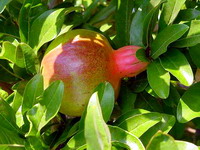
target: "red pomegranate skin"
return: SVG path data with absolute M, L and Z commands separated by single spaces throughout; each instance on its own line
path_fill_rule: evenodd
M 65 83 L 64 95 L 61 106 L 60 112 L 69 116 L 81 116 L 81 115 L 91 96 L 96 86 L 102 82 L 107 81 L 111 83 L 115 91 L 115 95 L 117 96 L 119 91 L 120 83 L 121 78 L 126 77 L 132 77 L 145 70 L 149 62 L 142 62 L 136 58 L 135 53 L 141 47 L 133 46 L 127 46 L 123 47 L 118 50 L 113 50 L 106 38 L 100 34 L 96 32 L 82 29 L 73 30 L 63 35 L 54 41 L 52 43 L 49 47 L 51 51 L 47 53 L 44 57 L 42 61 L 42 73 L 44 77 L 44 82 L 45 88 L 49 86 L 50 83 L 56 80 L 61 80 Z

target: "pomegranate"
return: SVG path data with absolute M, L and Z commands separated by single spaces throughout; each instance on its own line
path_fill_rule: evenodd
M 80 116 L 88 102 L 89 99 L 95 87 L 102 82 L 107 81 L 111 83 L 115 91 L 116 98 L 119 91 L 120 82 L 121 78 L 126 77 L 132 77 L 138 74 L 146 69 L 148 62 L 143 62 L 137 59 L 136 52 L 141 47 L 135 46 L 126 46 L 121 48 L 117 50 L 113 50 L 106 38 L 102 35 L 96 32 L 83 29 L 79 29 L 70 31 L 54 40 L 48 48 L 53 49 L 45 55 L 42 61 L 42 73 L 44 77 L 44 84 L 46 88 L 52 81 L 61 80 L 65 83 L 64 96 L 60 110 L 60 112 L 65 114 L 69 116 Z

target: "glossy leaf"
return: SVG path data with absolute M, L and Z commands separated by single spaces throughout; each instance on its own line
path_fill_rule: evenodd
M 43 141 L 41 139 L 34 136 L 30 136 L 32 137 L 27 137 L 25 143 L 26 150 L 27 149 L 36 150 L 40 150 L 49 149 L 48 146 L 44 145 Z
M 157 132 L 152 138 L 146 148 L 146 150 L 170 150 L 170 149 L 173 150 L 179 150 L 177 145 L 176 144 L 175 140 L 170 136 L 161 132 Z
M 66 145 L 63 149 L 64 150 L 78 150 L 83 149 L 87 147 L 86 145 L 86 141 L 84 137 L 84 131 L 81 131 L 78 133 L 69 140 Z
M 188 51 L 189 49 L 189 53 L 190 55 L 192 60 L 197 67 L 200 68 L 200 60 L 199 62 L 200 54 L 200 49 L 199 51 L 200 44 L 196 44 L 198 45 L 189 48 Z
M 184 141 L 176 141 L 176 144 L 178 148 L 178 150 L 199 150 L 197 146 L 192 143 L 191 143 Z
M 0 98 L 0 130 L 0 147 L 1 145 L 1 144 L 5 144 L 6 147 L 6 144 L 23 144 L 23 139 L 19 136 L 21 132 L 19 128 L 17 126 L 15 122 L 16 121 L 15 114 L 13 110 L 9 105 L 9 104 Z
M 109 129 L 111 133 L 111 137 L 112 145 L 120 145 L 125 148 L 127 148 L 131 150 L 136 150 L 134 149 L 143 150 L 145 149 L 143 145 L 139 139 L 134 135 L 118 127 L 114 126 L 109 126 Z M 70 139 L 67 143 L 67 145 L 62 149 L 65 150 L 69 150 L 74 149 L 78 150 L 86 148 L 86 142 L 84 137 L 84 133 L 85 132 L 81 131 Z
M 181 48 L 186 47 L 191 47 L 196 45 L 200 43 L 200 20 L 192 20 L 191 23 L 189 31 L 186 37 L 180 39 L 176 41 L 173 45 L 175 47 Z
M 21 148 L 23 147 L 24 149 L 24 142 L 23 138 L 20 137 L 18 132 L 16 132 L 16 131 L 4 128 L 0 125 L 0 149 L 2 150 L 4 148 L 9 148 L 9 150 L 12 149 L 14 150 L 18 148 L 17 147 Z
M 16 124 L 15 122 L 16 122 L 15 114 L 13 110 L 8 103 L 3 100 L 0 97 L 0 117 L 1 123 L 0 121 L 0 126 L 8 130 L 9 130 L 17 132 L 19 131 L 19 129 Z
M 101 108 L 102 110 L 102 114 L 105 122 L 109 121 L 111 115 L 113 110 L 115 101 L 115 97 L 113 88 L 111 84 L 107 82 L 103 82 L 105 83 L 100 83 L 96 88 L 94 91 L 94 92 L 98 92 L 98 96 L 100 103 Z M 81 119 L 79 125 L 79 129 L 82 130 L 83 130 L 85 125 L 85 121 L 86 111 L 88 110 L 85 109 L 81 117 Z
M 175 25 L 171 25 L 167 27 L 157 34 L 156 39 L 152 42 L 151 51 L 151 56 L 154 60 L 155 59 L 167 51 L 167 48 L 169 45 L 170 44 L 178 39 L 188 30 L 188 26 L 183 24 L 173 24 Z
M 14 96 L 13 100 L 11 104 L 11 106 L 15 112 L 17 112 L 22 104 L 23 100 L 23 95 L 25 87 L 27 83 L 27 81 L 21 81 L 16 84 L 15 85 L 13 88 L 14 92 Z
M 111 133 L 112 140 L 112 144 L 115 145 L 121 145 L 121 146 L 130 150 L 134 150 L 136 149 L 141 150 L 145 150 L 145 149 L 141 141 L 134 135 L 118 127 L 114 126 L 109 126 L 109 129 Z
M 160 98 L 164 98 L 164 99 L 168 97 L 169 93 L 170 81 L 170 76 L 168 72 L 164 70 L 160 63 L 158 62 L 160 61 L 154 61 L 148 66 L 147 71 L 147 76 L 149 83 L 151 87 L 154 91 Z
M 100 106 L 97 92 L 95 92 L 91 97 L 88 104 L 87 111 L 85 119 L 85 130 L 84 132 L 86 140 L 88 150 L 95 150 L 93 149 L 100 150 L 110 150 L 111 148 L 111 136 L 108 127 L 104 121 L 102 114 L 102 112 Z
M 19 20 L 20 34 L 20 38 L 22 42 L 26 43 L 29 41 L 28 37 L 29 39 L 29 34 L 31 26 L 34 20 L 45 11 L 47 10 L 47 8 L 44 4 L 43 5 L 41 0 L 25 0 L 22 7 L 20 11 Z
M 200 11 L 195 8 L 196 9 L 189 8 L 188 9 L 184 9 L 180 11 L 175 21 L 175 22 L 186 21 L 190 21 L 196 19 L 200 16 Z
M 162 119 L 159 123 L 152 127 L 140 137 L 141 140 L 144 145 L 147 145 L 153 135 L 159 131 L 159 130 L 163 132 L 164 133 L 168 133 L 174 125 L 176 121 L 174 116 L 166 114 L 160 114 L 162 115 Z
M 100 99 L 100 105 L 102 110 L 102 114 L 105 121 L 105 122 L 109 121 L 111 115 L 114 107 L 115 99 L 114 90 L 111 84 L 107 82 L 100 84 L 96 89 L 95 91 L 98 91 L 99 101 Z
M 167 25 L 171 25 L 176 18 L 178 14 L 186 0 L 168 0 L 167 2 L 163 4 L 162 12 L 161 15 L 159 24 L 159 28 L 160 30 L 164 29 Z
M 142 109 L 134 109 L 132 110 L 127 112 L 123 114 L 118 118 L 117 119 L 115 122 L 115 125 L 118 125 L 123 122 L 127 119 L 134 116 L 142 114 L 151 113 L 149 111 Z
M 133 116 L 130 117 L 118 124 L 118 126 L 125 130 L 126 130 L 131 133 L 137 136 L 138 137 L 139 137 L 143 134 L 150 128 L 156 124 L 161 121 L 162 117 L 159 113 L 144 113 L 146 114 L 141 114 Z
M 154 13 L 156 12 L 159 7 L 165 0 L 153 0 L 149 1 L 143 1 L 143 4 L 138 9 L 133 18 L 131 23 L 130 32 L 130 44 L 134 45 L 143 46 L 141 47 L 145 46 L 147 38 L 149 38 L 148 35 L 148 29 L 149 29 L 153 30 L 149 27 L 151 26 Z M 145 38 L 145 42 L 143 41 Z M 154 22 L 153 24 L 155 24 Z
M 35 19 L 31 27 L 29 38 L 29 43 L 32 48 L 36 51 L 38 51 L 41 46 L 47 42 L 54 39 L 59 33 L 63 24 L 64 20 L 64 16 L 73 11 L 78 10 L 78 8 L 72 7 L 73 8 L 68 8 L 64 9 L 62 8 L 53 10 L 49 10 L 40 15 L 37 19 Z M 40 26 L 37 25 L 40 24 Z
M 16 46 L 11 43 L 7 41 L 3 42 L 2 46 L 2 50 L 0 56 L 1 59 L 6 59 L 13 63 L 17 62 L 16 61 L 15 55 L 14 55 L 16 52 Z
M 34 136 L 38 135 L 40 130 L 54 117 L 55 117 L 59 110 L 61 103 L 64 91 L 64 86 L 63 82 L 59 81 L 54 81 L 44 92 L 42 98 L 39 102 L 40 103 L 35 104 L 27 113 L 27 117 L 30 124 L 29 133 L 28 131 L 27 136 Z
M 169 72 L 178 79 L 181 83 L 182 84 L 186 86 L 190 86 L 193 82 L 193 73 L 190 65 L 185 56 L 179 50 L 175 49 L 171 49 L 162 57 L 161 58 L 161 63 L 164 69 Z
M 37 72 L 38 68 L 37 69 L 38 62 L 37 57 L 33 50 L 29 45 L 22 43 L 21 43 L 17 46 L 15 59 L 16 61 L 16 65 L 21 68 L 25 68 L 27 72 L 27 73 L 34 74 Z
M 129 44 L 129 40 L 130 36 L 129 32 L 131 27 L 130 26 L 132 18 L 132 12 L 134 5 L 134 1 L 126 0 L 117 0 L 118 2 L 118 4 L 116 12 L 116 28 L 117 32 L 116 39 L 115 38 L 117 47 L 121 47 L 126 45 Z
M 200 104 L 199 100 L 200 96 L 200 82 L 197 83 L 193 85 L 185 92 L 181 98 L 177 108 L 177 118 L 179 122 L 184 123 L 189 121 L 197 117 L 200 117 Z
M 7 4 L 8 4 L 13 0 L 1 0 L 0 3 L 0 13 L 2 13 L 5 8 Z
M 147 46 L 151 45 L 152 41 L 152 34 L 155 29 L 155 27 L 157 23 L 158 16 L 159 12 L 158 14 L 160 8 L 162 4 L 166 2 L 166 0 L 150 0 L 150 5 L 147 7 L 152 7 L 148 12 L 148 13 L 145 17 L 143 29 L 143 42 L 145 46 Z
M 24 93 L 23 97 L 22 112 L 23 114 L 27 111 L 31 109 L 38 101 L 38 97 L 42 95 L 43 91 L 43 79 L 42 75 L 38 74 L 36 75 L 27 83 Z

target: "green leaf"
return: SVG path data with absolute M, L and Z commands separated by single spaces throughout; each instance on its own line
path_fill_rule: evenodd
M 186 21 L 190 21 L 196 19 L 200 16 L 200 11 L 196 9 L 189 8 L 187 9 L 181 10 L 178 15 L 175 21 L 175 22 Z
M 116 0 L 112 0 L 107 7 L 104 8 L 100 11 L 93 17 L 91 19 L 89 23 L 91 24 L 95 24 L 99 22 L 104 21 L 106 19 L 115 12 L 116 8 Z
M 114 124 L 114 125 L 118 125 L 124 121 L 128 118 L 134 116 L 147 113 L 149 113 L 151 112 L 143 109 L 133 109 L 131 110 L 126 112 L 120 116 L 119 115 L 119 119 L 118 117 L 117 119 Z
M 35 19 L 31 27 L 29 38 L 29 43 L 32 48 L 36 51 L 38 51 L 41 46 L 46 43 L 54 39 L 59 33 L 61 29 L 66 15 L 73 11 L 78 10 L 81 8 L 72 7 L 70 8 L 65 8 L 67 9 L 62 8 L 54 10 L 49 10 L 40 15 L 37 19 Z
M 16 82 L 20 77 L 17 76 L 13 71 L 13 70 L 9 64 L 8 61 L 4 60 L 0 60 L 0 73 L 1 71 L 0 76 L 0 81 L 7 82 Z
M 160 19 L 159 26 L 159 30 L 160 30 L 164 29 L 167 25 L 171 25 L 177 16 L 182 7 L 186 0 L 169 0 L 165 3 L 164 3 Z
M 150 0 L 150 6 L 148 7 L 152 7 L 149 11 L 144 20 L 143 33 L 143 41 L 145 46 L 149 46 L 152 42 L 151 39 L 152 41 L 152 33 L 154 30 L 157 23 L 159 12 L 160 7 L 163 3 L 167 1 L 168 0 Z
M 145 88 L 145 91 L 153 97 L 158 98 L 159 98 L 157 95 L 149 85 Z
M 86 147 L 86 141 L 84 137 L 84 131 L 81 131 L 78 133 L 69 140 L 66 145 L 63 149 L 64 150 L 78 150 L 85 149 Z
M 169 149 L 174 150 L 179 150 L 174 139 L 170 136 L 161 132 L 157 132 L 152 138 L 148 145 L 147 144 L 146 150 L 171 150 Z
M 136 100 L 135 104 L 135 108 L 140 108 L 155 112 L 163 112 L 163 107 L 159 101 L 157 99 L 146 92 L 145 91 L 140 93 L 139 93 Z
M 24 145 L 16 144 L 0 144 L 0 149 L 3 150 L 25 150 L 25 149 Z
M 29 41 L 28 37 L 29 38 L 30 29 L 32 24 L 35 19 L 36 18 L 40 15 L 45 11 L 47 10 L 47 7 L 43 4 L 42 4 L 41 0 L 25 0 L 22 7 L 20 11 L 19 19 L 19 23 L 20 31 L 19 30 L 21 42 L 27 43 Z
M 200 60 L 199 62 L 200 55 L 200 51 L 199 50 L 200 44 L 196 44 L 198 45 L 189 48 L 188 51 L 189 49 L 189 53 L 190 55 L 192 60 L 197 67 L 200 68 Z
M 177 108 L 180 98 L 180 95 L 177 88 L 172 85 L 170 85 L 170 93 L 168 98 L 163 100 L 166 106 L 172 107 L 173 108 Z
M 43 141 L 39 138 L 34 136 L 30 136 L 32 137 L 27 137 L 25 143 L 25 145 L 26 149 L 35 150 L 41 150 L 50 149 L 48 146 L 44 145 Z
M 7 4 L 8 4 L 13 0 L 1 0 L 0 3 L 0 12 L 1 14 L 4 10 Z
M 173 45 L 175 47 L 181 48 L 186 47 L 191 47 L 196 45 L 200 43 L 200 20 L 192 20 L 191 23 L 189 31 L 186 37 L 180 39 L 176 41 Z
M 178 150 L 199 150 L 197 146 L 192 143 L 191 143 L 184 141 L 175 141 L 178 148 Z
M 186 86 L 190 86 L 193 82 L 193 73 L 191 67 L 184 54 L 182 54 L 179 50 L 175 49 L 171 49 L 162 57 L 161 58 L 161 63 L 164 69 L 169 72 L 178 79 L 181 83 L 182 84 Z
M 147 71 L 147 76 L 149 83 L 151 87 L 154 91 L 159 97 L 164 99 L 168 97 L 169 93 L 170 81 L 170 77 L 169 73 L 165 71 L 159 62 L 160 61 L 154 61 L 148 66 Z
M 131 83 L 132 83 L 130 88 L 131 88 L 132 91 L 136 93 L 140 93 L 140 92 L 144 91 L 148 84 L 148 81 L 146 76 L 142 76 L 138 75 L 136 80 L 135 78 Z
M 114 107 L 115 99 L 114 90 L 111 84 L 107 82 L 103 82 L 105 83 L 101 83 L 96 87 L 97 88 L 93 91 L 98 93 L 98 97 L 100 102 L 100 105 L 102 110 L 102 114 L 105 122 L 109 121 L 111 115 Z M 85 125 L 85 119 L 86 113 L 86 109 L 85 109 L 81 117 L 80 123 L 79 126 L 79 130 L 83 130 Z
M 115 99 L 114 90 L 111 84 L 107 82 L 100 84 L 96 89 L 95 91 L 99 92 L 98 93 L 99 98 L 102 111 L 103 119 L 104 117 L 105 122 L 109 121 L 111 115 L 114 107 Z
M 63 82 L 59 81 L 54 81 L 44 92 L 42 98 L 39 102 L 40 103 L 35 104 L 27 113 L 27 117 L 30 124 L 29 133 L 28 131 L 27 136 L 38 136 L 40 132 L 39 131 L 54 117 L 55 117 L 59 110 L 61 103 L 64 91 L 64 86 Z
M 117 33 L 116 38 L 116 43 L 117 47 L 121 47 L 126 45 L 130 45 L 129 44 L 130 33 L 129 35 L 130 28 L 132 17 L 132 12 L 134 5 L 134 1 L 126 0 L 115 0 L 118 1 L 118 4 L 116 12 L 116 29 Z
M 109 126 L 109 131 L 110 129 L 111 135 L 112 145 L 121 145 L 121 146 L 131 150 L 139 149 L 137 150 L 143 150 L 145 149 L 140 140 L 134 135 L 118 127 L 114 126 Z M 86 142 L 84 136 L 84 132 L 82 131 L 78 133 L 69 140 L 66 145 L 63 149 L 64 150 L 81 150 L 86 148 Z
M 23 97 L 22 112 L 23 114 L 27 111 L 31 109 L 38 101 L 38 97 L 42 95 L 44 89 L 43 88 L 43 79 L 42 75 L 38 74 L 36 75 L 27 83 L 24 93 Z
M 6 149 L 6 147 L 13 148 L 15 150 L 18 146 L 21 147 L 25 147 L 23 146 L 24 142 L 24 138 L 23 140 L 19 135 L 19 133 L 13 130 L 8 129 L 1 127 L 1 124 L 0 127 L 0 148 L 1 150 L 5 147 Z M 9 150 L 11 149 L 7 149 L 5 150 Z
M 88 104 L 87 111 L 85 119 L 85 130 L 84 132 L 86 140 L 88 150 L 110 150 L 111 148 L 111 136 L 108 127 L 104 121 L 101 110 L 98 97 L 98 93 L 96 91 L 91 97 Z
M 160 114 L 162 115 L 162 119 L 159 123 L 152 127 L 140 137 L 141 140 L 144 145 L 147 145 L 153 135 L 159 131 L 159 130 L 163 132 L 164 133 L 168 133 L 174 125 L 176 120 L 175 121 L 175 117 L 171 115 L 165 114 Z
M 10 146 L 6 144 L 24 144 L 23 143 L 23 139 L 19 137 L 19 134 L 21 134 L 21 132 L 19 128 L 18 127 L 15 122 L 16 122 L 15 114 L 13 110 L 9 105 L 9 104 L 0 98 L 0 130 L 0 147 L 1 149 L 1 144 L 5 144 L 4 146 L 7 147 L 7 146 L 9 147 Z
M 15 54 L 16 52 L 16 46 L 11 43 L 7 41 L 3 42 L 2 46 L 2 50 L 0 54 L 0 58 L 2 59 L 6 59 L 11 62 L 14 63 L 16 62 Z
M 123 113 L 127 112 L 133 109 L 134 108 L 134 104 L 137 96 L 138 95 L 134 93 L 126 86 L 122 86 L 120 91 L 118 103 L 120 108 L 122 112 Z
M 0 98 L 0 117 L 1 123 L 0 121 L 0 126 L 6 129 L 17 132 L 19 131 L 19 128 L 17 126 L 15 122 L 16 122 L 15 114 L 13 109 L 11 108 L 9 104 Z
M 179 122 L 184 123 L 189 121 L 197 117 L 200 117 L 200 100 L 199 102 L 200 94 L 200 82 L 197 83 L 193 85 L 185 92 L 181 98 L 177 108 L 177 118 Z
M 89 20 L 92 15 L 92 14 L 98 6 L 99 4 L 99 0 L 94 0 L 92 1 L 90 0 L 90 2 L 87 1 L 85 4 L 83 1 L 83 5 L 86 4 L 87 4 L 86 8 L 87 7 L 85 11 L 84 10 L 83 19 L 84 24 L 85 23 Z
M 158 34 L 156 38 L 152 43 L 151 50 L 151 56 L 154 60 L 155 59 L 167 51 L 167 48 L 169 45 L 170 44 L 178 39 L 187 31 L 189 27 L 187 25 L 181 24 L 173 24 L 175 25 L 171 25 L 167 27 L 160 32 Z
M 134 16 L 131 23 L 130 32 L 130 44 L 132 45 L 136 45 L 144 47 L 149 39 L 149 35 L 152 31 L 152 25 L 156 23 L 154 22 L 153 21 L 154 15 L 157 11 L 157 10 L 160 6 L 165 0 L 152 0 L 150 1 L 143 1 L 143 4 L 139 7 Z
M 17 112 L 22 104 L 23 100 L 23 95 L 25 87 L 27 83 L 27 81 L 21 81 L 17 83 L 16 83 L 13 88 L 14 92 L 14 98 L 12 104 L 11 102 L 11 106 L 15 112 Z
M 86 143 L 84 136 L 84 134 L 83 130 L 79 129 L 79 122 L 77 122 L 69 129 L 67 126 L 65 129 L 62 133 L 60 137 L 59 137 L 57 141 L 54 145 L 55 148 L 59 146 L 61 144 L 65 142 L 67 138 L 71 138 L 70 139 L 67 143 L 64 149 L 70 148 L 73 149 L 74 147 L 74 149 L 78 148 L 75 146 L 80 145 L 82 145 Z M 79 137 L 83 139 L 80 140 L 78 139 L 76 140 L 76 137 L 79 138 Z M 76 141 L 78 141 L 78 143 L 76 142 L 75 144 L 75 140 Z M 82 135 L 79 135 L 80 134 Z M 81 144 L 78 144 L 79 143 Z
M 141 141 L 134 135 L 118 127 L 114 126 L 109 126 L 110 131 L 112 139 L 112 144 L 115 145 L 121 145 L 121 146 L 130 150 L 134 150 L 136 149 L 141 150 L 145 150 L 145 149 Z
M 126 119 L 117 125 L 120 127 L 137 136 L 138 137 L 139 137 L 143 134 L 150 128 L 162 120 L 161 116 L 162 118 L 161 114 L 157 113 L 155 113 L 151 112 L 153 113 L 147 113 L 135 115 L 130 117 Z
M 15 55 L 16 64 L 18 67 L 25 68 L 27 72 L 27 73 L 32 74 L 36 74 L 37 70 L 38 70 L 38 66 L 37 66 L 39 62 L 38 63 L 37 57 L 32 48 L 28 45 L 24 43 L 20 43 L 17 47 L 16 52 L 16 57 Z

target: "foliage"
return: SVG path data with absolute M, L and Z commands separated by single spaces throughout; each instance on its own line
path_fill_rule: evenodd
M 133 150 L 169 150 L 198 150 L 200 143 L 199 129 L 200 125 L 200 58 L 200 0 L 194 0 L 72 0 L 0 0 L 0 7 L 0 149 L 39 150 L 49 149 L 78 150 L 86 149 L 91 150 L 122 150 L 126 149 Z M 64 87 L 62 81 L 55 81 L 48 87 L 44 89 L 40 65 L 43 57 L 50 43 L 60 35 L 77 28 L 82 28 L 99 32 L 107 38 L 114 49 L 127 45 L 137 45 L 146 50 L 146 55 L 150 63 L 146 71 L 133 78 L 122 79 L 121 90 L 118 98 L 115 102 L 114 90 L 108 82 L 100 84 L 94 91 L 82 116 L 74 118 L 59 113 Z M 142 60 L 142 56 L 137 57 Z

